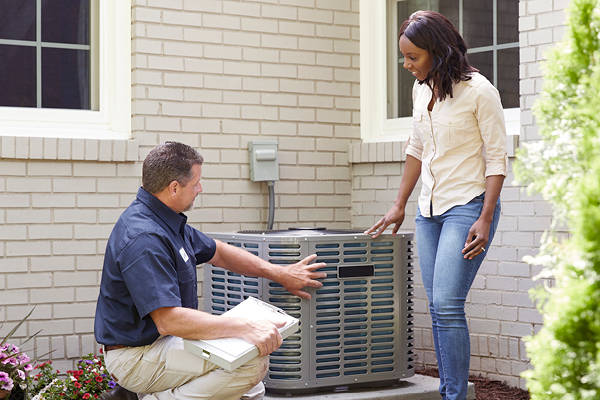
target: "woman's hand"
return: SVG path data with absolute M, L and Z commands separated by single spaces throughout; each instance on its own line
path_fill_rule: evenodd
M 471 226 L 465 244 L 465 246 L 462 251 L 465 259 L 472 259 L 484 252 L 489 240 L 489 232 L 491 224 L 491 221 L 485 221 L 480 218 Z
M 369 229 L 363 233 L 370 234 L 374 232 L 374 231 L 378 231 L 371 238 L 376 238 L 383 233 L 388 226 L 392 224 L 395 224 L 391 234 L 395 235 L 403 222 L 405 215 L 405 207 L 395 204 L 386 214 L 385 216 Z

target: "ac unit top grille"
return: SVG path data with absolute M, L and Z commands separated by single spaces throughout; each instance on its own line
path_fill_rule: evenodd
M 322 227 L 291 227 L 286 230 L 245 230 L 239 231 L 236 233 L 243 234 L 268 235 L 289 236 L 321 236 L 328 235 L 351 234 L 359 234 L 364 233 L 364 230 L 350 229 L 329 229 Z

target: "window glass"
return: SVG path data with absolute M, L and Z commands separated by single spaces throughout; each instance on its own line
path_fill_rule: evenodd
M 22 40 L 35 41 L 36 37 L 35 25 L 36 17 L 36 0 L 12 0 L 10 1 L 2 1 L 0 4 L 0 39 L 17 40 Z
M 519 48 L 509 48 L 507 49 L 498 50 L 498 82 L 497 87 L 501 94 L 503 104 L 504 108 L 516 108 L 520 107 L 519 94 Z
M 35 47 L 26 46 L 4 45 L 0 44 L 0 72 L 0 102 L 0 106 L 36 107 L 36 70 L 35 63 L 36 51 Z
M 0 2 L 0 81 L 3 89 L 0 95 L 0 106 L 48 108 L 78 109 L 91 110 L 90 89 L 92 85 L 90 74 L 90 0 L 20 0 Z
M 519 13 L 518 6 L 518 1 L 499 1 L 498 4 L 498 44 L 502 44 L 514 42 L 519 42 L 518 17 Z
M 42 41 L 47 42 L 61 43 L 80 44 L 89 45 L 89 21 L 90 7 L 89 0 L 71 0 L 66 2 L 63 0 L 42 0 Z
M 44 64 L 42 71 L 42 108 L 89 109 L 89 51 L 82 50 L 55 48 L 44 48 L 42 51 L 42 57 Z
M 463 12 L 462 35 L 469 48 L 473 48 L 493 45 L 494 34 L 493 7 L 493 0 L 464 0 L 463 5 Z

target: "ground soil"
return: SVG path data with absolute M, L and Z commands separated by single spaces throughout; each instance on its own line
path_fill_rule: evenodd
M 469 380 L 475 384 L 476 400 L 529 400 L 530 398 L 528 391 L 515 387 L 509 385 L 505 382 L 487 379 L 482 376 L 470 375 Z M 424 369 L 417 369 L 416 373 L 423 375 L 435 377 L 439 377 L 438 370 L 430 368 Z

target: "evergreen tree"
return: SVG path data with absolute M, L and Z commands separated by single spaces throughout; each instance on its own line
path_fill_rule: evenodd
M 516 180 L 528 185 L 530 191 L 540 193 L 555 208 L 552 228 L 544 235 L 539 255 L 526 261 L 545 267 L 541 278 L 552 278 L 551 284 L 531 292 L 543 317 L 543 327 L 537 334 L 526 339 L 526 345 L 533 369 L 524 372 L 532 399 L 600 399 L 600 0 L 572 0 L 567 11 L 567 24 L 564 39 L 549 51 L 543 67 L 544 84 L 543 91 L 534 108 L 541 140 L 524 144 L 518 154 L 515 169 Z M 556 232 L 556 226 L 566 226 L 571 233 L 568 238 L 561 238 Z

